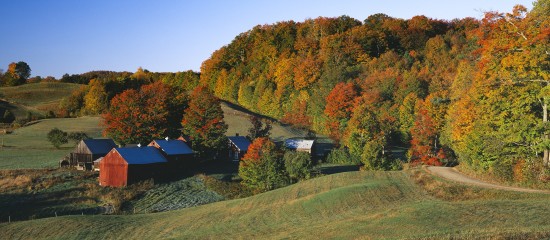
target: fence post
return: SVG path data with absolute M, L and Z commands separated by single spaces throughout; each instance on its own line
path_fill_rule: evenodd
M 9 217 L 9 223 L 11 223 L 11 214 Z
M 57 217 L 57 212 L 55 212 L 55 217 Z

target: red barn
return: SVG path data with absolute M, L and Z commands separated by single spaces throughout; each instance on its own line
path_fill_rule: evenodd
M 111 186 L 115 187 L 126 186 L 141 181 L 158 177 L 166 168 L 167 161 L 158 149 L 151 147 L 139 147 L 137 148 L 113 148 L 100 162 L 100 169 L 99 184 L 102 186 Z

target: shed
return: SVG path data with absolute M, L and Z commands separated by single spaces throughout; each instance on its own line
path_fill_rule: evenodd
M 172 166 L 173 165 L 183 166 L 186 164 L 192 164 L 194 159 L 194 152 L 184 141 L 180 140 L 174 140 L 165 139 L 161 140 L 154 140 L 148 145 L 156 148 L 162 151 L 163 154 Z
M 102 156 L 101 158 L 97 158 L 99 159 L 93 161 L 93 171 L 100 171 L 100 163 L 103 158 Z
M 93 161 L 99 158 L 103 157 L 108 153 L 114 148 L 117 147 L 112 139 L 85 139 L 80 141 L 73 151 L 66 157 L 69 166 L 76 166 L 77 169 L 84 170 L 93 170 Z
M 286 140 L 285 141 L 285 147 L 288 149 L 298 151 L 307 152 L 313 155 L 315 140 L 299 139 L 288 139 Z
M 167 160 L 156 147 L 142 147 L 140 148 L 113 148 L 100 162 L 100 169 L 99 184 L 102 186 L 111 186 L 115 187 L 126 186 L 141 181 L 153 178 L 154 179 L 159 177 L 166 169 Z
M 228 137 L 229 147 L 229 160 L 234 161 L 239 161 L 246 153 L 251 143 L 246 137 L 236 135 L 238 136 L 232 136 Z

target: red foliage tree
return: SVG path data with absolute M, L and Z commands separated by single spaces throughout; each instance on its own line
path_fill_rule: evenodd
M 442 165 L 440 160 L 437 156 L 445 153 L 441 152 L 441 154 L 436 154 L 436 146 L 435 146 L 437 139 L 436 131 L 436 127 L 432 119 L 429 115 L 427 110 L 424 105 L 423 101 L 418 101 L 417 105 L 417 109 L 414 124 L 411 130 L 411 137 L 412 137 L 410 150 L 411 156 L 411 160 L 414 162 L 420 162 L 424 164 L 430 165 L 434 165 L 438 166 Z
M 163 138 L 167 136 L 174 137 L 178 136 L 179 120 L 175 124 L 173 116 L 174 112 L 181 111 L 185 103 L 181 101 L 182 96 L 174 96 L 173 90 L 169 87 L 161 82 L 157 82 L 152 84 L 143 86 L 139 91 L 131 89 L 123 92 L 115 96 L 111 101 L 111 105 L 110 109 L 106 114 L 102 115 L 105 128 L 104 135 L 112 138 L 118 143 L 124 145 L 130 143 L 147 143 L 153 139 Z
M 347 126 L 347 122 L 351 117 L 354 107 L 354 101 L 358 94 L 356 89 L 353 83 L 338 83 L 328 95 L 326 101 L 327 103 L 324 112 L 328 119 L 327 122 L 327 126 L 329 130 L 329 134 L 334 140 L 339 141 L 341 138 L 343 133 Z

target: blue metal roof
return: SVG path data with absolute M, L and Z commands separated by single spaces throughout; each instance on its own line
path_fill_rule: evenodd
M 246 137 L 242 136 L 231 136 L 227 138 L 241 151 L 247 151 L 251 143 Z
M 154 141 L 161 149 L 164 152 L 168 155 L 177 155 L 192 154 L 194 153 L 192 149 L 184 142 L 180 140 L 154 140 Z
M 85 139 L 83 140 L 84 144 L 88 147 L 92 154 L 106 154 L 114 148 L 118 147 L 117 146 L 112 139 Z
M 115 149 L 125 160 L 129 165 L 134 164 L 143 164 L 162 163 L 167 161 L 157 148 L 153 147 L 139 147 L 137 148 L 117 148 Z

